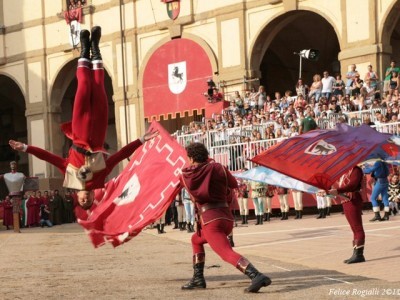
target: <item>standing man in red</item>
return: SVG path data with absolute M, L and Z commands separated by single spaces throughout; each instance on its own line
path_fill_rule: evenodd
M 72 139 L 73 143 L 71 147 L 67 158 L 63 158 L 40 148 L 18 142 L 13 140 L 9 141 L 10 146 L 15 150 L 27 152 L 56 166 L 64 175 L 64 187 L 77 190 L 78 203 L 87 210 L 93 204 L 93 190 L 104 186 L 105 179 L 115 166 L 124 159 L 129 157 L 144 142 L 154 137 L 159 133 L 153 132 L 147 133 L 141 138 L 130 143 L 111 156 L 106 157 L 106 153 L 103 147 L 105 140 L 108 123 L 108 101 L 104 86 L 104 72 L 102 58 L 99 47 L 99 43 L 101 36 L 101 30 L 100 26 L 94 26 L 91 33 L 87 30 L 82 30 L 80 35 L 81 53 L 76 73 L 78 81 L 78 85 L 73 110 L 72 121 L 62 125 L 62 129 L 68 138 Z
M 188 158 L 191 166 L 182 170 L 182 182 L 184 186 L 190 194 L 195 204 L 197 211 L 200 216 L 200 221 L 198 224 L 197 233 L 192 234 L 193 262 L 194 273 L 193 278 L 181 289 L 188 290 L 206 288 L 206 283 L 203 275 L 205 262 L 205 253 L 204 244 L 208 243 L 213 250 L 224 260 L 238 269 L 252 280 L 250 286 L 244 290 L 247 292 L 256 293 L 261 287 L 271 285 L 271 279 L 261 273 L 244 257 L 234 251 L 233 250 L 227 238 L 233 229 L 234 219 L 228 204 L 229 190 L 231 189 L 238 188 L 237 181 L 224 166 L 208 158 L 208 152 L 204 145 L 200 143 L 193 143 L 186 148 Z
M 9 226 L 13 226 L 13 205 L 9 196 L 6 196 L 3 202 L 2 201 L 3 211 L 3 225 L 6 226 L 6 229 L 9 230 Z
M 13 222 L 14 232 L 20 233 L 20 208 L 22 196 L 23 187 L 25 176 L 23 173 L 17 171 L 17 165 L 16 161 L 10 162 L 10 167 L 11 171 L 0 176 L 0 181 L 2 178 L 5 182 L 9 192 L 9 196 L 11 197 L 13 205 Z
M 338 188 L 329 190 L 327 194 L 334 195 L 341 195 L 345 200 L 342 200 L 342 204 L 344 213 L 353 233 L 353 254 L 350 258 L 345 260 L 344 263 L 349 264 L 365 262 L 364 252 L 365 236 L 362 220 L 362 212 L 363 200 L 360 192 L 361 190 L 363 178 L 363 172 L 361 168 L 357 166 L 355 166 L 340 177 L 338 184 Z
M 33 227 L 37 226 L 37 203 L 36 192 L 32 192 L 32 193 L 29 197 L 26 203 L 27 211 L 27 219 L 26 223 L 27 227 Z

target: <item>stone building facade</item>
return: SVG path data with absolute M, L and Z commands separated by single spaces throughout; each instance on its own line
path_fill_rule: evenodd
M 110 112 L 107 142 L 111 153 L 145 132 L 147 122 L 158 119 L 172 132 L 186 121 L 202 116 L 206 103 L 203 93 L 207 90 L 207 80 L 212 79 L 228 97 L 235 90 L 242 91 L 263 83 L 269 93 L 293 89 L 299 73 L 299 51 L 312 48 L 321 51 L 317 62 L 302 60 L 302 77 L 310 84 L 312 75 L 327 70 L 332 74 L 337 73 L 345 74 L 351 64 L 356 64 L 360 73 L 364 74 L 371 63 L 381 78 L 391 58 L 400 60 L 400 0 L 213 0 L 87 0 L 82 2 L 82 17 L 79 24 L 81 29 L 89 29 L 96 24 L 103 27 L 101 47 L 107 75 L 106 82 Z M 62 177 L 56 169 L 42 161 L 24 154 L 17 155 L 9 150 L 7 144 L 11 137 L 43 148 L 60 155 L 66 155 L 70 144 L 60 131 L 60 124 L 70 119 L 76 86 L 75 69 L 80 45 L 71 46 L 71 31 L 78 29 L 65 21 L 65 13 L 69 8 L 67 0 L 0 0 L 0 104 L 1 146 L 0 165 L 2 172 L 8 170 L 8 161 L 17 158 L 23 171 L 27 174 L 40 177 L 42 189 L 60 187 Z

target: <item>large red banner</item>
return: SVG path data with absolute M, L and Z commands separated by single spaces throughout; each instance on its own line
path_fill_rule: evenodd
M 338 124 L 336 129 L 322 130 L 314 130 L 298 136 L 287 139 L 251 159 L 253 162 L 274 170 L 316 187 L 327 190 L 339 179 L 339 177 L 351 168 L 366 159 L 371 152 L 388 139 L 390 135 L 380 133 L 366 125 L 358 127 L 354 127 L 343 124 Z
M 159 130 L 160 134 L 154 139 L 147 142 L 134 152 L 130 162 L 119 176 L 109 181 L 104 189 L 96 190 L 96 206 L 85 221 L 81 219 L 77 221 L 87 230 L 92 242 L 96 248 L 106 243 L 110 243 L 115 247 L 129 240 L 140 233 L 144 227 L 154 222 L 165 212 L 178 191 L 180 172 L 187 162 L 185 149 L 181 146 L 157 123 L 153 122 L 150 128 Z
M 149 60 L 146 66 L 143 77 L 143 87 L 144 109 L 145 117 L 151 120 L 158 119 L 162 116 L 167 120 L 169 113 L 174 119 L 177 113 L 182 114 L 187 111 L 191 116 L 194 110 L 201 112 L 207 102 L 207 98 L 203 95 L 207 90 L 207 80 L 211 78 L 213 74 L 211 64 L 206 52 L 200 45 L 189 39 L 173 39 L 162 46 L 155 51 Z

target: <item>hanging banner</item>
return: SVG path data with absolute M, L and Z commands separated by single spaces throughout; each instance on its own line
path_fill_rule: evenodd
M 173 39 L 156 50 L 150 58 L 145 68 L 143 76 L 143 93 L 145 118 L 151 120 L 155 119 L 158 120 L 162 115 L 166 120 L 170 114 L 174 119 L 179 112 L 182 116 L 186 111 L 191 116 L 195 110 L 200 113 L 205 107 L 208 99 L 203 95 L 207 90 L 207 80 L 212 78 L 212 69 L 210 61 L 206 53 L 202 47 L 193 41 L 188 39 Z

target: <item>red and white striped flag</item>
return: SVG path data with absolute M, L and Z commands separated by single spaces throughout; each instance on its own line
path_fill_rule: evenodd
M 157 122 L 153 122 L 150 128 L 161 132 L 157 137 L 147 142 L 135 151 L 129 163 L 119 176 L 109 181 L 103 189 L 95 191 L 95 196 L 98 203 L 86 220 L 78 220 L 81 226 L 87 231 L 94 246 L 99 247 L 106 243 L 110 243 L 115 247 L 129 240 L 140 233 L 145 227 L 161 217 L 168 207 L 178 191 L 180 171 L 186 166 L 187 158 L 185 149 L 175 141 L 165 129 Z

